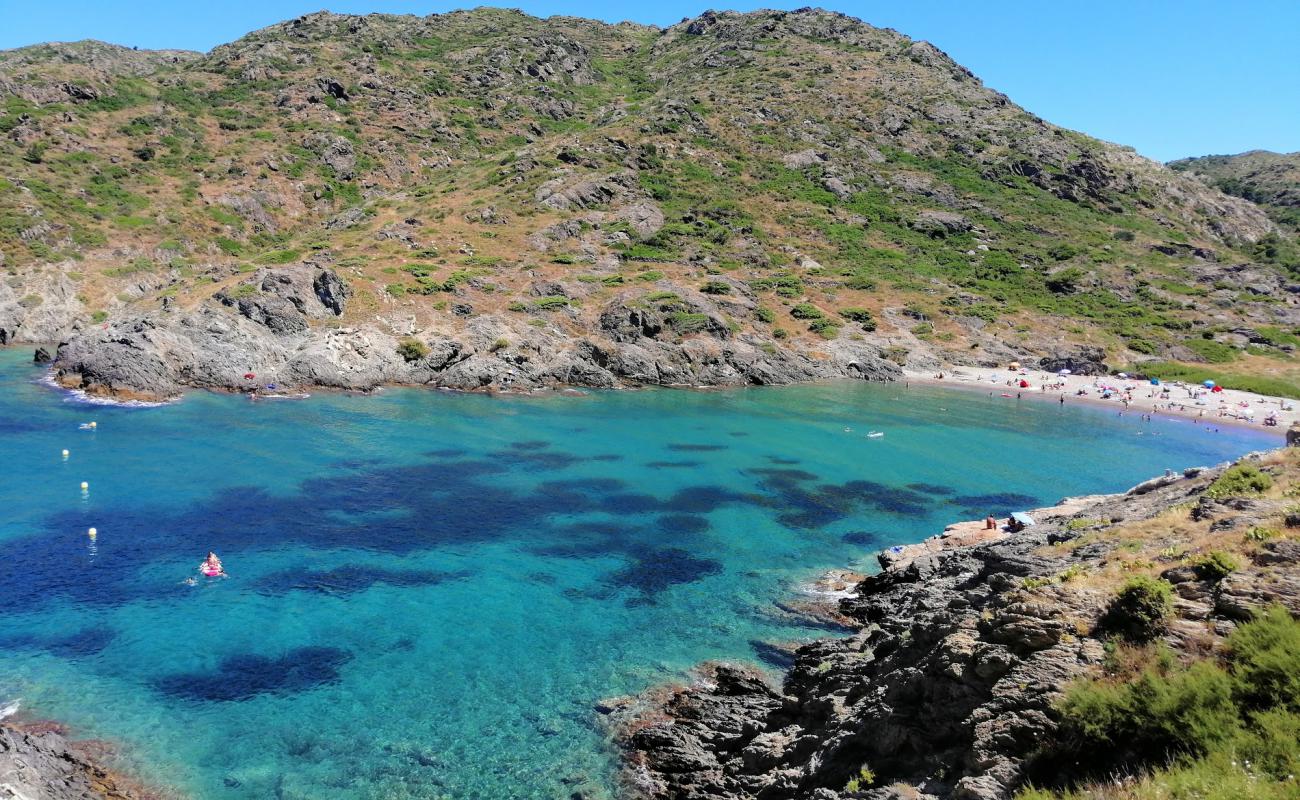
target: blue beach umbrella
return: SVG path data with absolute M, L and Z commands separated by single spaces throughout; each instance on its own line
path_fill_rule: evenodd
M 1215 381 L 1211 380 L 1204 380 L 1203 385 L 1207 388 L 1211 388 L 1215 386 Z

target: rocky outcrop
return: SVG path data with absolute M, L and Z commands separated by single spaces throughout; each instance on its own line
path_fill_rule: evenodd
M 1074 500 L 1059 516 L 1022 532 L 971 545 L 953 539 L 911 549 L 910 557 L 881 559 L 887 568 L 861 582 L 838 610 L 861 627 L 855 635 L 803 645 L 779 687 L 756 669 L 735 665 L 705 665 L 688 687 L 653 690 L 640 698 L 609 701 L 600 704 L 627 753 L 626 782 L 631 796 L 647 798 L 737 798 L 829 800 L 896 797 L 1004 800 L 1023 782 L 1027 758 L 1057 731 L 1053 702 L 1069 681 L 1096 668 L 1103 658 L 1105 633 L 1099 621 L 1109 593 L 1071 584 L 1074 575 L 1094 573 L 1121 555 L 1126 539 L 1104 535 L 1107 528 L 1140 523 L 1199 496 L 1222 469 L 1196 470 L 1145 484 L 1141 492 Z M 1277 540 L 1256 548 L 1249 564 L 1213 586 L 1192 569 L 1165 571 L 1181 598 L 1180 615 L 1188 619 L 1213 619 L 1220 634 L 1268 603 L 1281 602 L 1300 614 L 1300 586 L 1295 577 L 1300 551 L 1293 541 Z M 1167 636 L 1171 647 L 1182 647 L 1183 626 L 1176 620 Z M 1272 501 L 1258 500 L 1253 518 L 1280 512 Z M 1153 555 L 1172 542 L 1151 542 Z
M 566 385 L 606 388 L 649 384 L 705 386 L 771 385 L 834 379 L 887 381 L 901 378 L 901 371 L 869 344 L 847 339 L 826 343 L 820 351 L 779 349 L 769 340 L 733 333 L 719 304 L 700 292 L 662 283 L 658 292 L 627 292 L 610 301 L 598 315 L 588 336 L 576 337 L 554 326 L 537 328 L 514 316 L 475 316 L 451 330 L 421 332 L 417 337 L 430 352 L 412 360 L 400 354 L 398 337 L 375 324 L 350 327 L 318 324 L 344 312 L 351 291 L 333 270 L 309 264 L 265 270 L 220 291 L 200 307 L 123 319 L 85 331 L 61 344 L 55 358 L 56 377 L 63 385 L 96 393 L 133 398 L 169 397 L 189 387 L 250 391 L 271 383 L 282 388 L 326 387 L 365 391 L 386 384 L 417 384 L 459 389 L 530 389 Z M 569 290 L 557 283 L 537 283 L 533 295 L 564 298 Z M 737 297 L 727 302 L 740 309 L 749 301 Z
M 21 342 L 57 342 L 74 331 L 86 313 L 74 283 L 61 268 L 21 273 L 0 281 L 0 345 Z
M 25 800 L 144 800 L 150 795 L 96 763 L 61 734 L 47 726 L 34 726 L 31 730 L 0 723 L 0 790 L 4 797 Z

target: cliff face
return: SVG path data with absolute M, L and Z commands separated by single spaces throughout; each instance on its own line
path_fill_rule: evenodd
M 803 645 L 779 689 L 743 665 L 708 665 L 694 685 L 604 706 L 627 751 L 629 794 L 655 798 L 981 798 L 1006 798 L 1025 782 L 1033 757 L 1052 743 L 1059 727 L 1055 702 L 1072 679 L 1099 672 L 1110 635 L 1102 616 L 1119 583 L 1134 575 L 1155 574 L 1173 586 L 1175 614 L 1162 639 L 1182 659 L 1209 653 L 1255 611 L 1278 601 L 1300 616 L 1300 545 L 1289 532 L 1285 492 L 1300 479 L 1299 458 L 1289 452 L 1266 454 L 1256 461 L 1275 481 L 1267 493 L 1207 491 L 1223 468 L 1149 481 L 1125 495 L 1099 499 L 1071 515 L 980 546 L 935 547 L 912 560 L 892 558 L 886 570 L 863 581 L 839 609 L 862 626 L 860 633 Z M 1237 553 L 1238 568 L 1218 581 L 1190 565 L 1210 550 Z
M 62 366 L 68 381 L 139 394 L 194 383 L 241 384 L 194 353 L 279 381 L 355 385 L 435 374 L 441 384 L 763 382 L 849 375 L 874 352 L 911 366 L 1047 358 L 1203 357 L 1202 331 L 1289 358 L 1257 329 L 1300 325 L 1286 270 L 1254 245 L 1277 232 L 1258 207 L 1115 146 L 1052 126 L 1010 102 L 930 44 L 820 10 L 707 13 L 666 29 L 483 9 L 424 17 L 317 13 L 262 29 L 206 54 L 137 51 L 93 42 L 0 52 L 0 267 L 0 341 L 78 340 Z M 312 275 L 327 270 L 351 290 L 347 306 L 285 323 L 277 269 Z M 404 353 L 457 351 L 408 368 L 395 361 L 395 342 L 408 338 Z M 474 375 L 446 374 L 463 356 Z M 140 363 L 120 370 L 125 352 Z

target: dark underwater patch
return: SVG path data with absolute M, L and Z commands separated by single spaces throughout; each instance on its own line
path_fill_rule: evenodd
M 242 654 L 225 658 L 213 672 L 179 673 L 159 679 L 154 684 L 157 690 L 171 697 L 201 702 L 228 702 L 243 701 L 262 694 L 288 695 L 335 683 L 340 679 L 339 668 L 352 658 L 348 652 L 337 648 L 322 646 L 307 646 L 293 649 L 281 657 L 274 658 L 253 654 Z
M 524 441 L 513 442 L 507 445 L 508 449 L 523 451 L 535 451 L 545 449 L 551 446 L 549 442 L 541 440 L 530 440 Z
M 675 443 L 671 443 L 667 445 L 667 449 L 679 452 L 713 452 L 727 449 L 727 446 L 718 444 Z
M 567 453 L 543 449 L 522 449 L 512 450 L 508 449 L 489 453 L 489 457 L 500 460 L 508 464 L 523 464 L 536 466 L 545 469 L 564 469 L 584 460 L 582 457 Z
M 751 434 L 745 431 L 732 431 L 728 433 L 729 436 L 739 438 L 747 437 Z
M 906 484 L 907 489 L 924 494 L 940 496 L 950 496 L 955 494 L 956 490 L 951 487 L 942 485 L 919 482 Z
M 717 560 L 697 557 L 682 548 L 638 548 L 633 554 L 633 560 L 629 565 L 610 574 L 606 580 L 614 585 L 633 589 L 640 593 L 644 599 L 649 599 L 672 586 L 694 582 L 723 571 L 723 565 Z
M 779 669 L 788 669 L 794 665 L 796 659 L 792 651 L 778 645 L 760 640 L 750 640 L 749 645 L 755 656 L 762 662 Z
M 684 461 L 652 461 L 645 464 L 646 468 L 659 469 L 693 468 L 701 465 L 701 462 L 688 460 Z
M 591 457 L 590 460 L 594 462 L 614 462 L 623 460 L 625 457 L 620 454 L 600 454 Z
M 748 471 L 761 477 L 759 487 L 766 492 L 764 504 L 774 509 L 780 522 L 786 526 L 807 529 L 818 528 L 849 517 L 866 509 L 911 516 L 924 514 L 929 500 L 925 495 L 903 487 L 893 487 L 871 481 L 851 481 L 841 484 L 828 483 L 809 485 L 817 476 L 804 470 L 794 469 L 761 468 Z
M 843 535 L 842 539 L 845 543 L 860 546 L 874 546 L 879 544 L 883 538 L 881 534 L 869 531 L 853 531 Z
M 597 493 L 610 493 L 621 490 L 626 486 L 625 481 L 616 478 L 604 477 L 585 477 L 542 482 L 536 488 L 541 493 L 549 493 L 555 491 L 577 491 Z
M 75 659 L 96 655 L 105 649 L 116 637 L 116 631 L 106 626 L 85 628 L 72 634 L 51 636 L 40 636 L 32 634 L 19 634 L 0 638 L 0 648 L 4 648 L 41 650 L 62 658 Z
M 703 517 L 685 514 L 668 514 L 658 518 L 656 526 L 661 531 L 677 534 L 689 534 L 700 533 L 708 530 L 710 526 L 709 521 Z
M 766 479 L 774 481 L 794 482 L 819 480 L 819 476 L 806 470 L 796 469 L 757 468 L 749 470 L 750 473 L 762 476 Z
M 767 460 L 772 463 L 778 465 L 796 465 L 801 463 L 800 459 L 776 456 L 767 456 Z

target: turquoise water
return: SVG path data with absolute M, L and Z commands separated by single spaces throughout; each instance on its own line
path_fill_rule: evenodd
M 702 659 L 760 657 L 762 642 L 801 640 L 821 635 L 775 608 L 822 568 L 869 563 L 875 549 L 928 536 L 950 521 L 1052 503 L 1063 495 L 1119 490 L 1164 469 L 1211 463 L 1278 443 L 1262 433 L 1115 416 L 1112 411 L 924 389 L 850 384 L 697 393 L 663 390 L 515 399 L 393 389 L 368 397 L 325 393 L 302 401 L 263 401 L 200 392 L 158 409 L 90 406 L 41 385 L 26 350 L 0 350 L 0 708 L 17 698 L 26 713 L 68 721 L 79 734 L 117 741 L 125 767 L 195 798 L 549 798 L 609 790 L 614 759 L 591 709 L 594 701 L 676 678 Z M 230 578 L 186 584 L 208 548 L 221 554 Z

